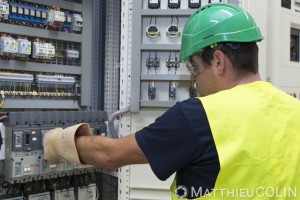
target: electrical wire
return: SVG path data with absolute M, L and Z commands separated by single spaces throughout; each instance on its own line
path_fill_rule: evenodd
M 3 93 L 2 95 L 2 100 L 0 105 L 0 109 L 3 105 L 5 100 L 5 97 Z
M 8 118 L 8 115 L 5 115 L 0 117 L 0 121 L 3 119 Z
M 115 118 L 123 114 L 130 112 L 130 105 L 129 107 L 122 109 L 110 115 L 108 119 L 108 126 L 110 131 L 113 138 L 118 138 L 118 135 L 114 127 L 114 124 L 113 123 Z

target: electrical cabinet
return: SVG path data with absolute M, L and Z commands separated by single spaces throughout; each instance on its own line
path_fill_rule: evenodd
M 90 199 L 96 199 L 96 185 L 91 180 L 91 174 L 100 172 L 102 170 L 89 165 L 78 165 L 71 163 L 64 159 L 53 161 L 48 161 L 44 159 L 43 142 L 44 135 L 50 130 L 58 127 L 65 128 L 80 123 L 85 122 L 90 124 L 91 132 L 95 135 L 107 136 L 107 127 L 105 122 L 108 120 L 107 113 L 103 111 L 36 111 L 32 112 L 9 112 L 8 117 L 4 122 L 0 124 L 1 138 L 1 146 L 0 163 L 2 167 L 0 171 L 4 176 L 5 183 L 0 179 L 1 188 L 0 197 L 7 198 L 14 197 L 20 193 L 24 193 L 27 199 L 31 199 L 48 198 L 49 200 L 54 198 L 63 199 L 81 199 L 79 196 Z M 115 174 L 115 171 L 107 171 L 108 174 Z M 23 184 L 27 187 L 18 187 Z M 53 187 L 50 190 L 49 186 Z M 34 189 L 39 188 L 40 190 Z
M 0 73 L 31 74 L 35 79 L 37 75 L 43 75 L 67 77 L 73 77 L 75 81 L 72 87 L 65 89 L 65 85 L 60 84 L 53 87 L 48 84 L 44 84 L 42 88 L 37 88 L 35 82 L 19 85 L 22 81 L 15 81 L 15 82 L 0 80 L 0 91 L 3 91 L 5 99 L 2 108 L 11 109 L 78 109 L 82 107 L 87 108 L 92 107 L 92 95 L 91 91 L 92 83 L 92 73 L 93 65 L 91 61 L 93 53 L 92 42 L 92 34 L 93 25 L 89 23 L 84 24 L 84 22 L 92 22 L 92 17 L 93 1 L 81 0 L 64 1 L 58 0 L 50 1 L 32 0 L 16 2 L 9 0 L 0 2 L 0 27 L 2 31 L 0 38 Z

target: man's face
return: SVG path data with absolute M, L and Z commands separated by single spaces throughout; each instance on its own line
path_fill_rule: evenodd
M 191 78 L 191 80 L 196 82 L 197 90 L 201 98 L 202 97 L 218 92 L 217 87 L 217 78 L 213 70 L 213 66 L 205 66 L 205 65 L 201 57 L 201 56 L 196 55 L 192 55 L 190 58 L 190 63 L 193 67 L 195 72 L 191 72 L 190 80 Z

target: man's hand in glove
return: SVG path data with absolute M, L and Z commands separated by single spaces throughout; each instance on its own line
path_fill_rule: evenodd
M 87 123 L 83 123 L 81 124 L 76 125 L 66 128 L 67 129 L 58 128 L 51 130 L 45 135 L 43 143 L 44 147 L 44 158 L 47 160 L 58 160 L 62 158 L 64 158 L 69 161 L 76 164 L 83 164 L 80 160 L 77 149 L 75 143 L 75 136 L 90 136 L 91 134 L 89 125 Z
M 90 164 L 94 166 L 110 169 L 115 169 L 125 165 L 134 164 L 144 164 L 149 162 L 137 143 L 134 134 L 118 139 L 113 139 L 102 136 L 91 136 L 89 124 L 83 123 L 63 129 L 61 128 L 57 128 L 50 131 L 45 135 L 43 143 L 44 145 L 44 158 L 47 160 L 57 160 L 64 158 L 69 161 L 76 164 Z

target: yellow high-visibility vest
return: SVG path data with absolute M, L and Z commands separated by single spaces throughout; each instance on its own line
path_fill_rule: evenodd
M 222 91 L 215 94 L 199 98 L 202 103 L 205 110 L 219 157 L 220 169 L 213 192 L 199 198 L 193 198 L 198 200 L 207 199 L 296 199 L 300 199 L 300 101 L 293 97 L 277 89 L 270 83 L 259 81 L 244 85 L 237 86 L 231 89 Z M 172 200 L 185 199 L 176 197 L 176 177 L 171 187 Z M 199 192 L 198 188 L 194 188 L 193 191 Z

